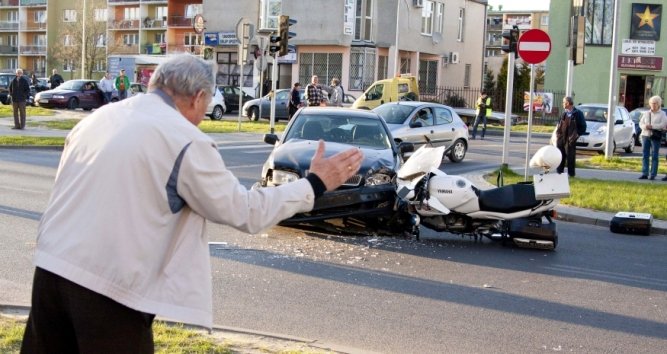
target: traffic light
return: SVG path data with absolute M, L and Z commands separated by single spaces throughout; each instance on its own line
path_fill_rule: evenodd
M 271 55 L 275 54 L 275 53 L 280 51 L 280 41 L 281 43 L 280 37 L 275 34 L 275 31 L 274 33 L 270 35 L 269 40 L 270 42 L 269 47 L 269 51 Z
M 282 15 L 281 14 L 279 22 L 279 31 L 280 45 L 279 56 L 283 56 L 288 54 L 290 45 L 289 47 L 288 43 L 289 39 L 295 37 L 296 33 L 289 31 L 289 27 L 297 23 L 297 21 L 288 17 L 290 16 Z
M 518 27 L 515 27 L 511 29 L 506 29 L 502 31 L 502 36 L 505 40 L 501 48 L 503 52 L 510 53 L 517 53 L 517 44 L 519 37 L 519 31 Z

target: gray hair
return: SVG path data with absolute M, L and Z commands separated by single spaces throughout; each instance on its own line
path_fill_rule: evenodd
M 573 105 L 574 104 L 573 101 L 572 97 L 568 96 L 565 96 L 564 99 L 565 100 L 567 101 L 569 105 Z
M 657 102 L 657 103 L 660 107 L 662 104 L 662 98 L 660 96 L 656 95 L 649 98 L 649 103 L 653 102 Z
M 199 57 L 188 54 L 179 54 L 169 58 L 158 66 L 152 75 L 149 82 L 149 91 L 156 89 L 167 89 L 173 92 L 173 95 L 189 97 L 195 96 L 201 89 L 206 92 L 213 93 L 215 83 L 214 68 L 214 64 Z

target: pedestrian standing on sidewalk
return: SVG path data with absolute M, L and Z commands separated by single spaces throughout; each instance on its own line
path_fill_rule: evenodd
M 111 78 L 111 74 L 107 71 L 104 76 L 100 81 L 100 85 L 99 86 L 104 95 L 105 103 L 110 103 L 112 99 L 113 92 L 115 83 L 113 79 Z
M 19 68 L 20 69 L 16 69 L 16 77 L 9 83 L 8 92 L 11 97 L 13 110 L 14 122 L 14 127 L 11 129 L 25 129 L 26 121 L 26 103 L 30 95 L 30 84 L 27 78 L 23 74 L 23 70 Z
M 319 80 L 317 75 L 313 75 L 311 78 L 311 83 L 306 86 L 305 91 L 305 97 L 307 106 L 320 106 L 322 99 L 322 92 L 321 88 L 319 84 Z
M 340 86 L 340 82 L 338 78 L 333 78 L 331 82 L 331 95 L 329 105 L 331 106 L 338 107 L 342 107 L 343 103 L 343 91 L 341 87 Z
M 492 111 L 491 100 L 486 91 L 482 91 L 481 94 L 476 103 L 476 116 L 473 127 L 472 134 L 472 140 L 476 139 L 476 137 L 478 126 L 481 122 L 483 124 L 481 136 L 481 139 L 484 139 L 487 126 L 487 117 L 491 115 Z
M 312 159 L 308 176 L 277 187 L 247 190 L 224 164 L 214 140 L 198 128 L 215 90 L 214 64 L 196 56 L 182 54 L 171 57 L 159 65 L 150 79 L 147 94 L 99 108 L 72 129 L 62 155 L 51 197 L 39 224 L 34 261 L 36 266 L 32 290 L 32 304 L 22 343 L 21 353 L 154 353 L 152 323 L 155 315 L 208 328 L 212 328 L 212 290 L 209 246 L 205 228 L 207 220 L 233 227 L 245 233 L 256 233 L 298 213 L 310 211 L 319 196 L 338 187 L 357 172 L 363 159 L 363 153 L 355 147 L 325 159 L 325 144 L 322 140 Z
M 556 146 L 561 151 L 562 157 L 561 162 L 557 169 L 557 173 L 563 173 L 567 163 L 568 173 L 570 177 L 575 177 L 576 149 L 576 142 L 579 136 L 586 132 L 586 122 L 582 112 L 574 106 L 572 98 L 568 96 L 563 98 L 562 104 L 564 111 L 556 128 Z
M 52 74 L 49 79 L 50 86 L 51 90 L 57 88 L 60 84 L 64 83 L 64 80 L 60 74 L 59 75 L 57 69 L 52 69 Z
M 667 128 L 667 117 L 661 109 L 662 99 L 658 96 L 654 96 L 649 99 L 650 109 L 642 114 L 639 124 L 641 129 L 642 147 L 642 174 L 638 179 L 647 179 L 654 180 L 658 172 L 658 167 L 659 151 L 665 128 Z M 661 180 L 667 181 L 667 176 Z M 649 168 L 649 159 L 651 160 L 650 169 Z
M 124 100 L 127 96 L 127 91 L 130 87 L 130 83 L 129 79 L 125 74 L 125 70 L 121 69 L 118 77 L 115 78 L 115 87 L 118 92 L 119 100 Z
M 291 119 L 298 109 L 302 107 L 302 104 L 300 96 L 301 95 L 300 88 L 301 87 L 299 82 L 293 83 L 293 87 L 290 91 L 288 109 L 289 119 Z

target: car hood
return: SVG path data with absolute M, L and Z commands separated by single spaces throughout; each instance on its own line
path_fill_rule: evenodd
M 57 89 L 48 90 L 37 93 L 42 97 L 51 97 L 54 95 L 61 95 L 70 94 L 78 91 L 72 90 L 55 88 Z
M 606 129 L 607 124 L 606 122 L 590 121 L 586 121 L 586 131 L 590 133 L 591 132 L 595 132 L 602 127 L 603 127 Z
M 298 171 L 301 176 L 305 176 L 305 171 L 309 169 L 311 160 L 318 146 L 318 142 L 314 141 L 294 139 L 280 145 L 273 150 L 267 162 L 270 166 L 276 169 Z M 381 171 L 390 172 L 392 176 L 397 167 L 397 158 L 391 149 L 378 150 L 360 147 L 364 155 L 364 159 L 359 170 L 359 174 L 366 175 Z M 326 142 L 325 147 L 325 158 L 353 147 L 351 145 L 332 142 Z

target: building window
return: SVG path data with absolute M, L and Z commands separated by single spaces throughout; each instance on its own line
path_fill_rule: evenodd
M 38 34 L 33 37 L 33 44 L 39 46 L 46 46 L 47 44 L 47 36 L 44 34 Z
M 123 44 L 128 46 L 137 45 L 138 43 L 138 34 L 134 33 L 130 34 L 124 34 L 123 37 Z
M 73 71 L 75 70 L 74 66 L 74 62 L 73 59 L 64 59 L 63 64 L 63 71 L 70 72 L 68 71 Z
M 603 45 L 611 45 L 612 39 L 613 23 L 613 10 L 614 0 L 590 0 L 586 2 L 586 23 L 585 44 Z
M 261 28 L 273 29 L 277 29 L 279 26 L 279 17 L 281 14 L 282 4 L 282 0 L 261 0 L 260 18 Z
M 124 9 L 124 20 L 136 20 L 140 18 L 139 9 L 138 7 L 130 7 Z
M 95 62 L 94 71 L 99 72 L 106 72 L 106 67 L 107 69 L 106 63 L 106 59 L 100 59 L 102 60 L 98 60 Z
M 155 15 L 157 19 L 161 19 L 166 20 L 167 16 L 167 7 L 165 6 L 159 6 L 155 8 Z
M 216 78 L 216 83 L 219 85 L 224 85 L 239 86 L 240 67 L 238 64 L 238 52 L 221 52 L 217 54 L 218 71 Z M 252 65 L 244 65 L 243 83 L 242 87 L 252 87 L 252 74 L 253 70 Z
M 436 92 L 438 71 L 437 70 L 438 65 L 438 61 L 433 61 L 422 60 L 420 63 L 419 78 L 419 82 L 420 92 L 429 94 L 433 94 Z
M 461 42 L 462 41 L 464 40 L 464 21 L 465 9 L 463 8 L 459 8 L 458 26 L 457 37 L 457 41 Z
M 187 4 L 185 7 L 185 17 L 188 18 L 192 18 L 199 14 L 203 14 L 203 5 L 201 4 Z
M 156 33 L 155 36 L 155 42 L 158 43 L 165 43 L 166 41 L 165 39 L 166 33 L 162 32 L 164 33 Z
M 400 68 L 399 72 L 402 74 L 410 74 L 411 62 L 410 58 L 401 58 L 400 61 Z
M 100 22 L 108 21 L 107 20 L 107 8 L 97 8 L 99 9 L 94 9 L 94 20 Z
M 17 46 L 18 44 L 18 35 L 15 35 L 11 34 L 13 35 L 8 35 L 8 45 L 11 46 Z
M 470 87 L 471 75 L 471 64 L 467 64 L 465 65 L 464 78 L 464 88 L 468 88 Z
M 378 56 L 378 79 L 383 78 L 387 78 L 388 72 L 388 56 Z
M 69 9 L 65 9 L 64 11 L 63 9 L 63 22 L 76 22 L 77 15 L 76 10 Z
M 549 24 L 549 15 L 545 14 L 544 13 L 541 17 L 540 22 L 541 20 L 541 26 L 548 26 Z
M 184 41 L 183 44 L 187 46 L 188 45 L 199 45 L 201 42 L 200 37 L 201 36 L 193 32 L 191 33 L 186 33 L 184 37 Z
M 433 16 L 434 18 L 433 3 L 427 0 L 423 2 L 423 6 L 421 14 L 421 34 L 426 35 L 432 35 L 433 29 Z
M 11 69 L 13 71 L 17 69 L 18 67 L 18 59 L 16 58 L 9 58 L 8 61 L 9 69 Z
M 63 38 L 63 42 L 64 46 L 73 46 L 73 40 L 71 35 L 67 34 L 65 34 Z
M 342 69 L 342 53 L 301 53 L 299 56 L 299 82 L 306 83 L 310 83 L 312 75 L 317 75 L 321 84 L 326 85 L 335 77 L 341 79 Z M 352 82 L 347 85 L 352 89 Z M 342 80 L 341 85 L 345 85 L 344 79 Z
M 374 48 L 369 48 L 361 47 L 359 48 L 352 48 L 350 55 L 350 79 L 349 88 L 352 90 L 364 90 L 372 84 L 375 80 L 375 62 L 376 52 Z
M 12 23 L 17 23 L 19 22 L 18 18 L 19 19 L 18 11 L 10 11 L 8 12 L 7 13 L 7 22 Z
M 373 1 L 371 0 L 357 0 L 355 10 L 355 25 L 354 38 L 355 40 L 372 41 L 372 29 L 373 15 L 372 17 Z
M 434 24 L 434 32 L 443 33 L 444 33 L 444 11 L 445 3 L 436 2 L 434 3 L 435 7 L 434 14 L 435 15 Z
M 101 34 L 97 36 L 96 42 L 96 46 L 99 47 L 105 47 L 106 45 L 106 36 L 105 34 Z
M 46 11 L 42 10 L 38 10 L 40 11 L 35 11 L 34 16 L 34 22 L 37 23 L 41 24 L 46 23 L 47 17 Z

